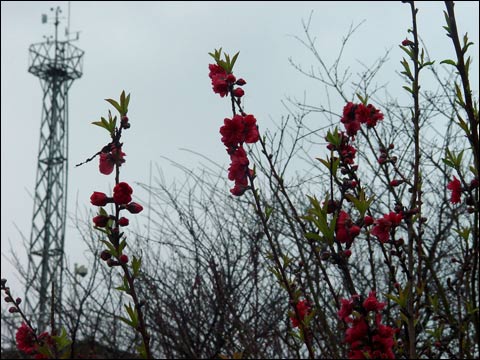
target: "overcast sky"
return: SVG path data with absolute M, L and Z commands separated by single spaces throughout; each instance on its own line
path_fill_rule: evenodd
M 287 97 L 302 98 L 305 91 L 311 104 L 321 103 L 322 88 L 318 83 L 299 74 L 288 62 L 290 57 L 307 67 L 315 63 L 311 54 L 293 36 L 302 36 L 302 19 L 307 19 L 313 9 L 311 32 L 317 39 L 318 49 L 327 61 L 334 59 L 340 43 L 350 25 L 366 21 L 354 35 L 344 55 L 345 64 L 361 69 L 357 59 L 368 65 L 391 49 L 389 60 L 379 77 L 382 82 L 388 82 L 390 93 L 401 93 L 401 81 L 394 71 L 400 71 L 400 60 L 403 55 L 398 45 L 406 36 L 411 23 L 409 6 L 400 2 L 327 2 L 71 2 L 70 32 L 80 31 L 80 40 L 73 43 L 85 51 L 83 76 L 74 82 L 69 93 L 69 157 L 68 212 L 93 210 L 88 200 L 93 191 L 109 192 L 115 178 L 98 174 L 98 160 L 77 168 L 73 167 L 100 149 L 108 140 L 106 132 L 90 124 L 106 114 L 109 107 L 104 98 L 117 98 L 123 89 L 131 95 L 129 115 L 132 127 L 123 137 L 127 163 L 122 168 L 121 176 L 123 181 L 148 183 L 150 163 L 160 166 L 168 182 L 181 175 L 163 156 L 194 168 L 199 166 L 198 157 L 180 149 L 185 148 L 197 151 L 225 166 L 226 177 L 228 161 L 218 130 L 230 110 L 228 99 L 212 94 L 207 65 L 213 61 L 207 53 L 221 47 L 231 54 L 241 51 L 234 73 L 246 80 L 244 103 L 248 112 L 256 116 L 260 129 L 271 127 L 286 113 L 280 102 Z M 18 228 L 29 240 L 33 208 L 32 197 L 36 175 L 42 100 L 42 92 L 38 78 L 27 72 L 29 44 L 44 41 L 43 36 L 53 34 L 53 24 L 41 24 L 41 13 L 52 15 L 49 9 L 60 5 L 67 16 L 67 2 L 23 2 L 1 1 L 1 248 L 2 254 L 1 273 L 14 287 L 15 273 L 8 261 L 10 241 L 22 259 L 26 258 Z M 417 2 L 420 34 L 429 47 L 430 56 L 438 61 L 453 56 L 451 42 L 444 32 L 443 2 Z M 460 33 L 468 32 L 473 43 L 472 87 L 478 96 L 478 75 L 479 3 L 470 1 L 457 3 L 455 8 Z M 82 242 L 69 221 L 66 233 L 66 252 L 70 262 L 84 263 Z M 134 201 L 147 196 L 134 187 Z M 65 18 L 59 28 L 64 35 Z

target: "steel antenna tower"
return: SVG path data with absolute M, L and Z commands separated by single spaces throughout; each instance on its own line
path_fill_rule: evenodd
M 54 304 L 60 307 L 62 295 L 67 190 L 68 158 L 68 91 L 74 80 L 82 76 L 83 56 L 84 52 L 70 43 L 68 26 L 65 32 L 67 36 L 63 42 L 58 39 L 61 8 L 50 8 L 54 14 L 55 36 L 46 37 L 46 42 L 32 44 L 29 49 L 29 72 L 38 77 L 43 91 L 43 99 L 38 156 L 38 163 L 35 186 L 34 205 L 28 257 L 28 265 L 25 297 L 27 309 L 37 322 L 39 331 L 43 331 L 49 322 L 52 288 L 54 289 Z M 42 15 L 42 24 L 49 20 L 46 15 Z

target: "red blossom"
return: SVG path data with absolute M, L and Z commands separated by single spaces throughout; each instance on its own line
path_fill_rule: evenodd
M 105 175 L 108 175 L 112 173 L 115 165 L 121 166 L 125 161 L 123 157 L 127 155 L 121 151 L 121 147 L 116 149 L 112 144 L 111 151 L 107 153 L 103 152 L 100 154 L 99 167 L 100 172 Z
M 227 148 L 231 149 L 235 149 L 243 143 L 256 143 L 259 139 L 259 135 L 255 117 L 252 115 L 240 116 L 242 115 L 235 115 L 232 119 L 224 118 L 224 125 L 220 128 L 220 132 L 222 136 L 221 140 Z
M 341 307 L 339 311 L 337 313 L 338 317 L 343 321 L 348 321 L 349 317 L 352 313 L 354 306 L 354 300 L 353 298 L 351 299 L 341 299 Z
M 99 206 L 104 206 L 111 201 L 108 200 L 110 200 L 105 193 L 99 192 L 94 192 L 91 196 L 90 198 L 91 202 L 92 205 Z
M 219 94 L 221 97 L 225 97 L 228 93 L 230 88 L 236 80 L 235 76 L 232 74 L 227 74 L 223 68 L 218 65 L 214 64 L 209 64 L 209 76 L 212 82 L 212 87 L 214 92 Z
M 28 354 L 33 354 L 36 350 L 37 344 L 35 339 L 35 335 L 32 329 L 23 321 L 21 325 L 18 329 L 16 333 L 16 343 L 18 350 L 22 351 Z
M 372 291 L 362 304 L 365 310 L 368 311 L 379 311 L 383 309 L 385 305 L 385 303 L 379 302 L 378 301 L 376 297 L 376 292 Z
M 118 205 L 126 204 L 130 202 L 132 199 L 131 195 L 133 192 L 132 188 L 125 182 L 121 182 L 117 184 L 116 184 L 113 190 L 113 198 L 114 202 Z
M 379 302 L 373 290 L 361 305 L 353 303 L 360 296 L 356 295 L 349 300 L 341 299 L 341 308 L 337 313 L 340 319 L 346 322 L 349 326 L 345 332 L 345 342 L 349 344 L 350 348 L 348 355 L 349 359 L 372 359 L 376 358 L 383 359 L 395 359 L 392 349 L 395 344 L 394 335 L 397 330 L 385 325 L 381 323 L 382 317 L 380 312 L 386 304 Z M 368 315 L 368 312 L 374 312 L 373 316 Z
M 296 315 L 294 315 L 290 317 L 292 324 L 293 327 L 298 327 L 299 325 L 299 321 L 303 321 L 305 317 L 309 312 L 310 308 L 309 304 L 307 300 L 301 300 L 296 304 L 296 308 L 300 319 L 297 319 Z
M 229 168 L 228 179 L 234 181 L 242 181 L 247 178 L 247 174 L 249 162 L 247 155 L 243 147 L 241 146 L 233 152 L 230 156 L 232 162 Z
M 369 104 L 366 106 L 370 113 L 369 117 L 366 122 L 367 126 L 367 128 L 375 127 L 378 121 L 380 121 L 384 119 L 384 115 L 379 111 L 381 110 L 376 109 L 373 105 Z
M 461 202 L 461 195 L 462 189 L 460 181 L 454 176 L 453 175 L 453 180 L 448 183 L 447 188 L 447 189 L 452 191 L 450 202 L 455 204 Z
M 337 219 L 336 226 L 336 238 L 338 242 L 343 243 L 351 244 L 356 236 L 360 233 L 360 227 L 359 227 L 353 223 L 349 216 L 346 212 L 342 210 L 339 214 Z
M 387 243 L 390 237 L 390 233 L 391 229 L 397 227 L 400 223 L 403 217 L 404 216 L 400 213 L 391 212 L 385 215 L 381 218 L 377 219 L 374 223 L 375 225 L 370 233 L 375 236 L 383 243 Z
M 244 137 L 243 135 L 245 126 L 242 116 L 236 114 L 232 119 L 224 118 L 224 125 L 220 129 L 220 133 L 222 136 L 221 140 L 227 148 L 237 148 L 238 144 L 242 142 Z

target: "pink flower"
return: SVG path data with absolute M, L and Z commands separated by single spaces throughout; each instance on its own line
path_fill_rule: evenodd
M 36 350 L 37 344 L 35 340 L 35 336 L 33 330 L 23 321 L 21 325 L 18 329 L 16 333 L 16 343 L 18 350 L 22 351 L 28 354 L 33 354 Z
M 300 319 L 297 319 L 296 315 L 291 316 L 292 326 L 294 327 L 298 327 L 299 325 L 299 321 L 303 321 L 306 315 L 309 313 L 310 307 L 307 300 L 301 300 L 303 301 L 299 301 L 296 305 L 296 308 Z
M 107 196 L 107 195 L 101 192 L 94 192 L 91 196 L 90 198 L 91 202 L 92 205 L 99 206 L 105 206 L 108 202 L 109 204 L 110 200 Z
M 450 202 L 455 204 L 461 202 L 461 195 L 462 189 L 460 181 L 454 176 L 452 181 L 448 183 L 447 188 L 447 189 L 452 191 Z
M 133 192 L 132 188 L 125 182 L 121 182 L 117 184 L 116 184 L 113 190 L 113 198 L 114 202 L 118 205 L 126 204 L 130 202 L 132 199 L 131 195 Z

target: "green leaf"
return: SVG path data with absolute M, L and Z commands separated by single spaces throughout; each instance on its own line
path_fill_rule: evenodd
M 109 251 L 113 257 L 118 257 L 117 251 L 116 250 L 114 246 L 114 245 L 109 242 L 105 240 L 99 240 L 106 245 Z
M 265 208 L 265 215 L 266 221 L 268 221 L 273 211 L 273 208 L 267 205 Z
M 119 103 L 112 99 L 104 99 L 108 102 L 120 113 L 122 113 L 122 108 Z
M 238 57 L 239 53 L 238 51 L 233 57 L 231 63 L 231 68 L 233 71 L 233 68 Z
M 365 194 L 364 189 L 361 189 L 359 193 L 358 198 L 350 194 L 346 194 L 345 197 L 353 203 L 356 209 L 360 212 L 360 216 L 363 217 L 373 201 L 375 196 L 374 195 L 370 198 L 368 200 L 365 196 Z
M 440 64 L 448 64 L 456 67 L 457 66 L 456 62 L 450 59 L 447 59 L 442 61 L 441 60 Z
M 407 47 L 400 45 L 400 48 L 410 57 L 408 58 L 413 58 L 413 52 Z
M 307 232 L 306 234 L 305 232 L 305 237 L 310 240 L 321 241 L 322 241 L 322 239 L 318 233 L 312 232 Z
M 92 124 L 93 124 L 100 127 L 104 128 L 108 130 L 103 122 L 99 121 L 95 121 L 97 122 L 92 122 Z
M 401 86 L 410 93 L 413 94 L 413 91 L 410 87 L 406 86 Z
M 134 328 L 135 328 L 135 327 L 132 322 L 132 321 L 129 320 L 121 316 L 117 317 L 122 321 L 129 325 L 130 326 Z
M 119 246 L 119 253 L 121 254 L 125 248 L 127 244 L 125 237 L 120 243 Z
M 137 277 L 141 266 L 141 262 L 142 262 L 141 258 L 137 258 L 134 256 L 133 255 L 132 264 L 132 268 L 134 277 Z

